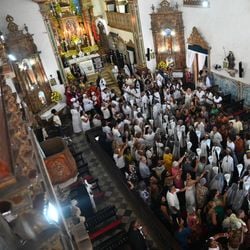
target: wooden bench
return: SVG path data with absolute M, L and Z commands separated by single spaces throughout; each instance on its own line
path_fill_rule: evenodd
M 119 232 L 115 234 L 110 237 L 104 241 L 95 246 L 94 247 L 95 250 L 111 250 L 120 249 L 123 245 L 127 244 L 128 240 L 128 236 L 126 232 L 123 230 L 121 231 L 117 231 Z
M 93 215 L 92 217 L 86 218 L 85 225 L 87 229 L 91 232 L 96 231 L 96 228 L 99 227 L 104 226 L 102 225 L 106 223 L 104 222 L 110 220 L 114 220 L 115 217 L 116 219 L 116 210 L 115 206 L 108 206 L 100 210 Z
M 96 231 L 91 233 L 89 233 L 90 238 L 92 241 L 96 239 L 98 237 L 118 227 L 121 223 L 121 219 L 118 219 L 114 221 L 104 227 L 103 227 Z

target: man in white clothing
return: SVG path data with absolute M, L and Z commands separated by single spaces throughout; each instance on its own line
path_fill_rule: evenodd
M 224 174 L 227 173 L 232 174 L 232 173 L 234 170 L 234 161 L 231 155 L 230 154 L 231 151 L 228 147 L 226 150 L 226 154 L 223 158 L 221 166 L 222 170 Z
M 171 216 L 176 226 L 177 224 L 177 218 L 179 217 L 180 213 L 180 206 L 177 194 L 178 192 L 182 192 L 185 191 L 185 188 L 181 189 L 176 189 L 174 185 L 170 187 L 168 192 L 167 193 L 166 197 L 167 201 Z

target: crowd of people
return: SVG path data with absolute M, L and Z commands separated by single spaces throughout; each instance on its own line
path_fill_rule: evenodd
M 207 80 L 199 83 L 197 89 L 186 88 L 180 79 L 173 79 L 171 75 L 160 70 L 153 74 L 149 70 L 135 73 L 129 76 L 120 71 L 117 76 L 117 82 L 120 90 L 119 94 L 108 88 L 105 79 L 100 77 L 85 90 L 81 90 L 74 86 L 66 88 L 67 105 L 71 107 L 73 129 L 75 133 L 84 132 L 92 127 L 102 127 L 102 132 L 98 141 L 112 158 L 124 177 L 131 192 L 136 192 L 173 234 L 179 243 L 182 249 L 250 249 L 250 194 L 250 137 L 238 116 L 228 115 L 223 111 L 223 97 L 206 84 Z

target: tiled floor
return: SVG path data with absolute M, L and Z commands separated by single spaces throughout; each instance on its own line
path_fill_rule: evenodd
M 134 213 L 131 208 L 117 188 L 115 187 L 110 178 L 103 167 L 90 148 L 83 134 L 75 135 L 71 137 L 75 147 L 77 151 L 82 152 L 85 158 L 88 163 L 90 171 L 92 176 L 99 179 L 99 184 L 102 190 L 105 194 L 101 201 L 97 201 L 97 210 L 101 209 L 108 205 L 114 205 L 117 210 L 117 215 L 122 218 L 122 227 L 126 230 L 128 230 L 129 225 L 131 221 L 135 219 L 136 217 Z

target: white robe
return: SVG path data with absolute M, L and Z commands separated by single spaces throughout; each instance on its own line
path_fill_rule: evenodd
M 71 109 L 72 120 L 73 132 L 76 133 L 80 133 L 82 131 L 81 120 L 80 114 L 77 110 L 73 109 Z
M 90 122 L 88 117 L 84 115 L 82 117 L 81 115 L 82 124 L 82 128 L 83 132 L 85 132 L 90 129 Z

